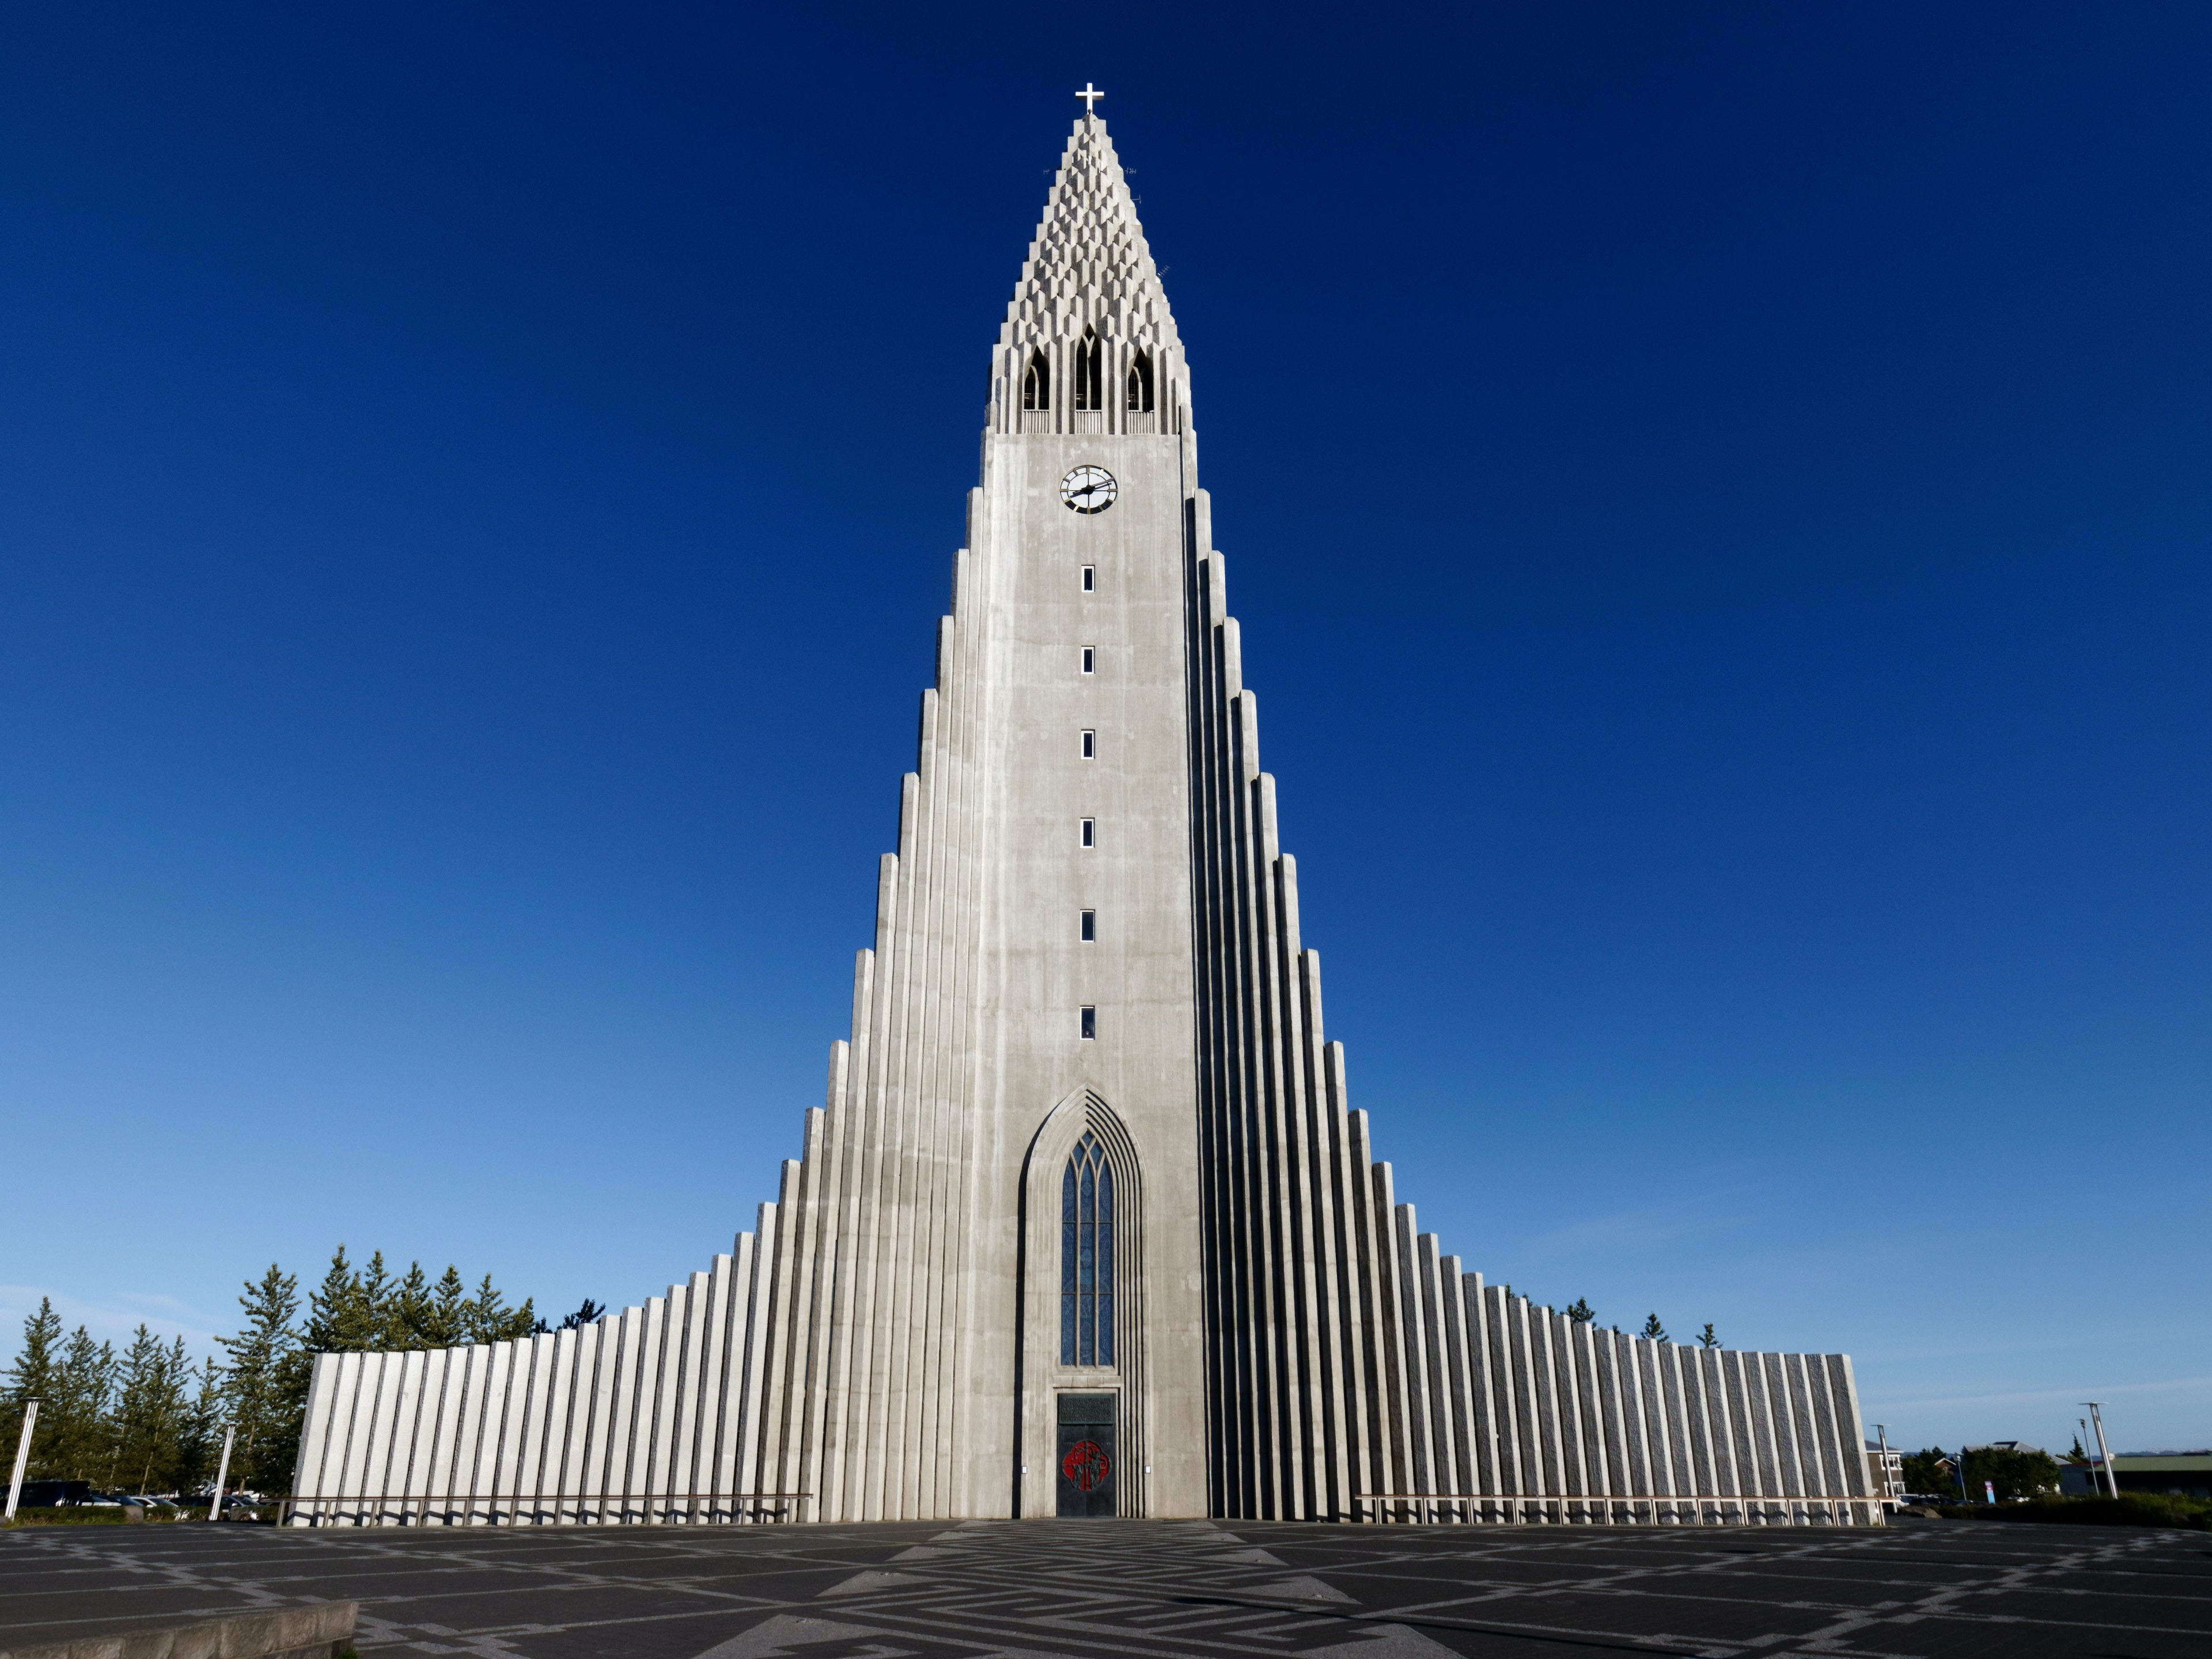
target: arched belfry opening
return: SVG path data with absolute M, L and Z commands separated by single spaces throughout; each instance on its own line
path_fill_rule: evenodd
M 1140 349 L 1133 356 L 1126 379 L 1125 410 L 1129 413 L 1152 413 L 1155 408 L 1152 365 L 1149 355 Z
M 1022 407 L 1024 411 L 1043 411 L 1050 409 L 1050 366 L 1042 350 L 1033 350 L 1023 381 Z
M 1018 1343 L 1018 1478 L 1012 1511 L 1018 1517 L 1076 1514 L 1140 1516 L 1148 1512 L 1147 1338 L 1145 1320 L 1144 1182 L 1138 1148 L 1125 1121 L 1097 1092 L 1085 1087 L 1065 1097 L 1047 1115 L 1030 1142 L 1024 1173 L 1022 1202 L 1022 1309 Z
M 1079 412 L 1101 412 L 1107 407 L 1103 393 L 1103 348 L 1094 329 L 1086 329 L 1074 352 L 1074 377 L 1073 409 Z

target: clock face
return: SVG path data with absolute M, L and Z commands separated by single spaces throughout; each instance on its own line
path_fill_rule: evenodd
M 1115 501 L 1118 486 L 1113 476 L 1100 466 L 1083 465 L 1071 471 L 1063 480 L 1060 490 L 1066 506 L 1085 515 L 1101 513 Z

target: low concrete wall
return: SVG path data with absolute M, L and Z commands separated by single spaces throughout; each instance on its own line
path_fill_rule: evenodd
M 0 1659 L 330 1659 L 351 1644 L 359 1604 L 348 1600 L 250 1613 L 228 1618 L 83 1638 L 64 1643 L 0 1650 Z

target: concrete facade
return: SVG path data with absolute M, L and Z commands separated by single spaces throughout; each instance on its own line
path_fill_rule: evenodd
M 1592 1330 L 1468 1274 L 1415 1226 L 1346 1091 L 1343 1049 L 1322 1036 L 1319 960 L 1299 939 L 1296 866 L 1278 844 L 1275 805 L 1196 458 L 1183 350 L 1103 122 L 1077 121 L 994 350 L 981 462 L 892 852 L 879 867 L 875 940 L 856 957 L 850 1036 L 831 1047 L 826 1096 L 755 1229 L 687 1283 L 583 1330 L 443 1352 L 319 1357 L 295 1487 L 303 1521 L 857 1520 L 1054 1515 L 1063 1414 L 1107 1448 L 1117 1513 L 1158 1516 L 1514 1518 L 1480 1496 L 1590 1499 L 1680 1498 L 1674 1519 L 1706 1518 L 1706 1500 L 1866 1498 L 1856 1402 L 1847 1359 L 1687 1350 Z M 1113 1229 L 1079 1251 L 1062 1198 L 1077 1146 L 1092 1147 Z M 1064 1352 L 1061 1324 L 1111 1295 L 1113 1355 Z

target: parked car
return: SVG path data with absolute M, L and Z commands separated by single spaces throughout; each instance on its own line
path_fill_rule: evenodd
M 65 1507 L 84 1503 L 90 1495 L 91 1485 L 84 1480 L 25 1480 L 21 1487 L 19 1500 L 20 1506 L 27 1508 Z

